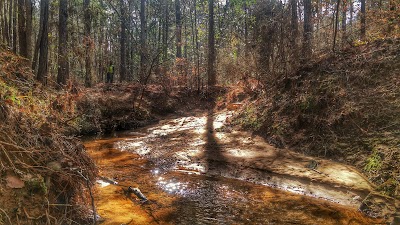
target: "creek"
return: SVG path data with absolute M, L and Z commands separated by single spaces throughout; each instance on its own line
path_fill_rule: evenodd
M 377 224 L 381 221 L 364 216 L 358 209 L 362 199 L 373 189 L 367 180 L 355 169 L 349 166 L 326 160 L 305 156 L 286 149 L 277 149 L 268 144 L 261 138 L 243 131 L 236 131 L 227 125 L 232 112 L 193 111 L 189 114 L 183 113 L 160 120 L 157 124 L 130 131 L 120 132 L 108 137 L 98 137 L 85 140 L 85 145 L 98 167 L 100 175 L 94 190 L 96 209 L 104 224 L 278 224 L 333 224 Z M 129 187 L 138 187 L 149 201 L 143 202 L 134 194 L 128 191 Z

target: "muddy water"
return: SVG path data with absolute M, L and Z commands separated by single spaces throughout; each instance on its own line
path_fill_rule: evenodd
M 118 134 L 113 137 L 95 139 L 86 141 L 85 145 L 97 164 L 101 175 L 95 187 L 95 199 L 97 211 L 103 220 L 103 224 L 317 224 L 380 224 L 380 221 L 365 217 L 356 208 L 371 188 L 368 183 L 353 168 L 318 159 L 313 159 L 285 150 L 275 149 L 256 137 L 244 132 L 236 132 L 225 126 L 229 113 L 216 114 L 208 112 L 198 112 L 191 116 L 184 116 L 162 120 L 156 125 L 133 131 Z M 130 186 L 139 188 L 149 201 L 144 202 L 128 190 Z M 306 166 L 315 160 L 319 165 L 312 170 Z

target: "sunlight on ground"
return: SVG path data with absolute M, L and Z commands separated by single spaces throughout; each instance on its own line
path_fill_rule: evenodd
M 285 150 L 277 149 L 265 143 L 262 139 L 252 136 L 245 132 L 236 131 L 231 133 L 222 132 L 228 113 L 214 115 L 213 131 L 207 130 L 207 116 L 193 117 L 195 116 L 162 121 L 157 125 L 131 132 L 129 137 L 95 141 L 86 144 L 90 153 L 99 166 L 100 175 L 118 179 L 118 185 L 111 184 L 105 180 L 98 180 L 97 185 L 96 205 L 100 215 L 106 219 L 105 224 L 183 224 L 192 221 L 223 224 L 227 221 L 235 221 L 240 224 L 256 219 L 278 221 L 281 225 L 291 221 L 300 224 L 309 224 L 318 220 L 318 224 L 337 224 L 337 218 L 333 218 L 329 211 L 340 213 L 340 220 L 349 221 L 355 216 L 361 221 L 367 220 L 351 208 L 359 203 L 360 196 L 348 191 L 362 187 L 368 189 L 368 183 L 365 187 L 359 184 L 365 182 L 350 168 L 345 168 L 340 165 L 318 159 L 320 163 L 319 169 L 321 173 L 307 169 L 307 164 L 310 158 Z M 141 205 L 140 200 L 130 193 L 131 200 L 122 190 L 128 186 L 139 187 L 149 200 L 149 205 Z M 340 209 L 340 205 L 325 207 L 331 203 L 324 201 L 319 202 L 318 198 L 328 199 L 328 195 L 332 202 L 336 201 L 351 207 Z M 210 135 L 214 138 L 211 154 L 205 154 L 208 146 L 207 142 Z M 220 216 L 213 211 L 227 212 L 231 212 L 225 216 Z M 304 195 L 315 197 L 315 199 L 307 199 L 308 203 L 303 202 Z M 293 193 L 270 189 L 266 186 L 287 190 Z M 287 215 L 296 216 L 297 220 L 289 219 Z M 240 180 L 228 181 L 224 176 Z M 315 217 L 307 211 L 323 215 Z M 261 187 L 256 187 L 255 183 L 266 185 Z M 336 185 L 350 187 L 338 189 Z M 367 221 L 355 224 L 368 224 Z M 291 207 L 300 207 L 301 211 Z M 214 163 L 210 168 L 210 162 Z

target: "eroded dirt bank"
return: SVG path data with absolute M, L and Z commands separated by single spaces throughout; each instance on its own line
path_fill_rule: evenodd
M 376 185 L 379 192 L 395 198 L 400 199 L 400 134 L 400 38 L 394 38 L 375 41 L 355 47 L 351 47 L 342 51 L 318 57 L 315 61 L 303 65 L 294 73 L 266 77 L 265 87 L 256 98 L 248 102 L 234 122 L 245 129 L 254 131 L 276 146 L 285 146 L 296 151 L 309 155 L 327 158 L 350 165 L 354 165 Z
M 102 179 L 96 185 L 96 204 L 99 215 L 105 220 L 103 224 L 236 224 L 378 224 L 383 221 L 366 217 L 357 210 L 361 202 L 374 187 L 359 173 L 352 167 L 329 161 L 304 156 L 285 149 L 277 149 L 267 144 L 260 138 L 245 132 L 235 131 L 225 123 L 233 113 L 226 111 L 217 113 L 212 110 L 192 112 L 169 117 L 152 126 L 145 127 L 137 130 L 120 133 L 113 137 L 86 141 L 85 145 L 98 165 Z M 136 196 L 127 192 L 129 186 L 139 187 L 149 200 L 146 204 L 142 204 Z M 114 180 L 118 184 L 110 184 L 110 180 Z

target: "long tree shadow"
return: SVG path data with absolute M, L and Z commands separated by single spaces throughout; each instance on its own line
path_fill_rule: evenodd
M 205 153 L 206 159 L 208 172 L 206 173 L 211 174 L 209 173 L 215 174 L 215 172 L 223 173 L 226 168 L 227 170 L 227 162 L 225 157 L 222 153 L 222 149 L 218 142 L 216 136 L 216 132 L 214 129 L 215 112 L 215 108 L 216 104 L 213 98 L 208 106 L 207 120 L 206 127 L 206 131 L 205 138 L 206 136 Z
M 208 105 L 207 121 L 205 125 L 206 130 L 204 136 L 206 142 L 204 148 L 204 153 L 206 164 L 206 176 L 197 178 L 197 189 L 189 199 L 183 198 L 176 201 L 174 205 L 177 206 L 179 214 L 175 214 L 176 224 L 225 224 L 226 222 L 225 208 L 227 203 L 223 193 L 224 189 L 221 187 L 223 183 L 222 178 L 228 167 L 227 165 L 225 156 L 223 155 L 221 146 L 218 142 L 214 128 L 215 112 L 215 102 L 213 98 Z

